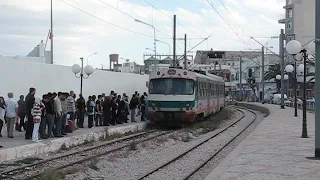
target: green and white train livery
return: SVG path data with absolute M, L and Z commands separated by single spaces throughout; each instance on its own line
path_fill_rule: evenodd
M 168 69 L 164 69 L 152 72 L 149 77 L 148 88 L 149 88 L 148 103 L 148 119 L 153 122 L 178 123 L 184 123 L 182 122 L 190 123 L 195 121 L 195 120 L 203 118 L 221 110 L 225 106 L 224 87 L 224 82 L 222 77 L 221 77 L 204 72 L 197 72 L 174 68 L 170 68 Z

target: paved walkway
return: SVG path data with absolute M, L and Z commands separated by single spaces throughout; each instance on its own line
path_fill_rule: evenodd
M 309 138 L 306 139 L 300 138 L 302 129 L 302 110 L 297 111 L 299 117 L 295 118 L 293 116 L 294 109 L 287 107 L 282 111 L 279 106 L 266 104 L 265 106 L 270 110 L 271 114 L 263 120 L 253 132 L 243 141 L 236 148 L 232 153 L 227 156 L 225 160 L 208 175 L 205 180 L 215 180 L 219 179 L 226 180 L 296 180 L 320 180 L 320 160 L 314 160 L 308 158 L 314 157 L 315 130 L 315 115 L 310 113 L 307 114 L 308 132 Z M 257 105 L 262 105 L 257 103 Z

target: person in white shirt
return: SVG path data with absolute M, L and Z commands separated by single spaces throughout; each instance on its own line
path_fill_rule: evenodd
M 18 106 L 19 108 L 17 101 L 13 99 L 13 93 L 9 92 L 11 93 L 8 93 L 8 98 L 9 98 L 6 102 L 7 107 L 6 110 L 7 126 L 7 130 L 8 136 L 9 138 L 13 138 L 13 131 L 15 123 L 18 119 Z
M 62 127 L 61 129 L 62 123 L 62 108 L 60 99 L 62 95 L 62 94 L 63 93 L 59 92 L 58 91 L 58 96 L 55 95 L 57 95 L 55 92 L 54 94 L 55 98 L 54 99 L 54 103 L 55 119 L 55 126 L 54 133 L 55 137 L 63 137 L 61 131 Z

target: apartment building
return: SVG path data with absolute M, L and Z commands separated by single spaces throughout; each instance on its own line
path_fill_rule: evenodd
M 315 0 L 286 0 L 286 4 L 283 8 L 285 9 L 285 14 L 278 22 L 282 24 L 285 24 L 285 30 L 286 40 L 287 42 L 293 39 L 295 39 L 299 41 L 304 47 L 308 47 L 309 42 L 313 40 L 315 37 Z

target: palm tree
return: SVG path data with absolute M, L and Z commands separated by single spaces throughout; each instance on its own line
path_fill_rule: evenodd
M 276 65 L 269 66 L 269 68 L 267 72 L 266 72 L 264 77 L 265 81 L 268 81 L 274 78 L 276 82 L 278 93 L 280 90 L 281 84 L 280 80 L 275 79 L 277 76 L 277 75 L 282 73 L 281 72 L 280 64 L 274 64 Z

